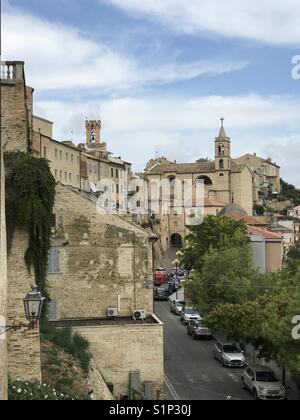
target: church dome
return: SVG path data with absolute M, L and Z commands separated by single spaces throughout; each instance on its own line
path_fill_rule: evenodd
M 241 213 L 242 214 L 247 215 L 247 212 L 240 206 L 236 204 L 232 203 L 233 204 L 230 204 L 224 208 L 219 212 L 219 215 L 222 216 L 235 212 Z

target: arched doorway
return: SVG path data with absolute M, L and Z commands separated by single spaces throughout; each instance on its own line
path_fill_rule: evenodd
M 171 237 L 171 246 L 174 247 L 181 247 L 183 246 L 183 242 L 182 238 L 180 234 L 173 234 Z

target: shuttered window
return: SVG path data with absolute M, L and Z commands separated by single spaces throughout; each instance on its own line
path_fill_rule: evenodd
M 48 262 L 48 273 L 60 273 L 60 252 L 58 249 L 52 248 L 49 253 Z

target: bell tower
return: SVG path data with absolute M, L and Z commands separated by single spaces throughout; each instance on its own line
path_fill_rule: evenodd
M 86 120 L 85 124 L 86 130 L 86 146 L 89 148 L 100 148 L 101 142 L 100 134 L 101 128 L 101 121 L 99 120 Z
M 231 145 L 230 138 L 226 135 L 224 127 L 224 118 L 221 118 L 221 127 L 218 138 L 216 136 L 215 143 L 215 170 L 218 171 L 230 171 L 231 169 Z

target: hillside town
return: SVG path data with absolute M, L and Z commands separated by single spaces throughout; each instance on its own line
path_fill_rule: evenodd
M 21 394 L 30 393 L 37 399 L 55 399 L 57 388 L 65 399 L 119 400 L 268 399 L 299 399 L 299 342 L 290 336 L 276 337 L 276 345 L 260 331 L 274 328 L 271 324 L 258 325 L 259 319 L 245 319 L 242 325 L 249 325 L 244 333 L 233 327 L 234 312 L 244 305 L 254 318 L 256 304 L 273 315 L 260 314 L 266 323 L 277 318 L 277 302 L 281 309 L 282 329 L 292 307 L 297 311 L 297 305 L 287 293 L 282 282 L 300 261 L 300 204 L 286 194 L 286 186 L 281 177 L 280 163 L 267 156 L 260 157 L 253 151 L 235 158 L 236 139 L 231 139 L 224 118 L 216 122 L 216 137 L 206 140 L 211 146 L 211 159 L 195 156 L 194 162 L 178 162 L 163 156 L 149 157 L 143 172 L 134 173 L 132 164 L 119 156 L 112 139 L 104 141 L 102 131 L 105 121 L 90 119 L 81 122 L 86 136 L 76 141 L 53 138 L 53 122 L 35 114 L 35 89 L 26 84 L 27 62 L 4 60 L 1 64 L 1 169 L 0 314 L 0 399 L 21 399 Z M 298 282 L 285 286 L 299 292 L 299 271 L 295 270 L 293 276 Z M 279 300 L 284 296 L 284 301 L 267 300 L 277 286 Z M 261 386 L 259 376 L 265 379 L 267 389 Z M 255 322 L 258 330 L 251 334 Z

